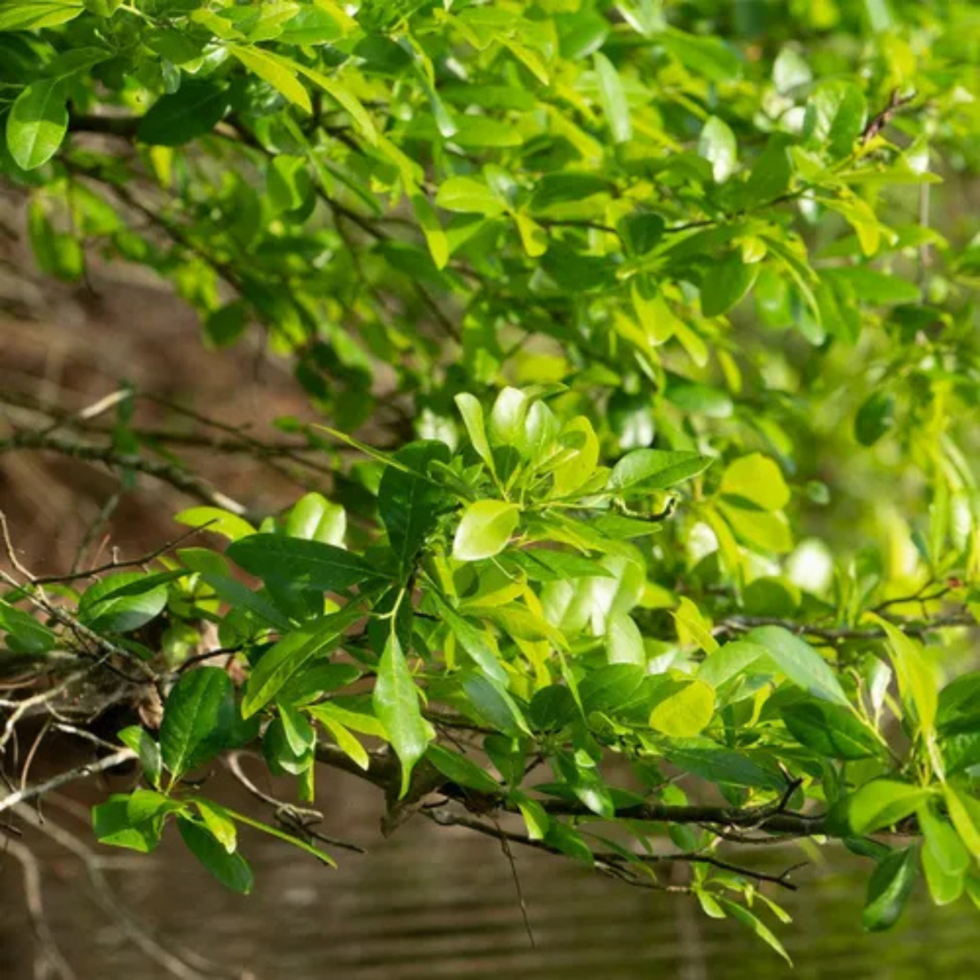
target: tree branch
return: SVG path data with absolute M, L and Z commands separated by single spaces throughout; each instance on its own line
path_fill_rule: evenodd
M 10 794 L 0 800 L 0 813 L 13 808 L 22 803 L 36 799 L 70 782 L 117 767 L 137 758 L 136 753 L 129 749 L 122 749 L 101 759 L 61 773 L 43 783 L 30 786 Z
M 210 487 L 201 479 L 174 465 L 129 454 L 120 453 L 110 447 L 96 446 L 34 431 L 24 430 L 0 441 L 0 454 L 14 450 L 26 450 L 31 449 L 52 451 L 71 458 L 91 462 L 101 462 L 111 467 L 135 470 L 165 482 L 180 491 L 206 504 L 225 509 L 240 515 L 245 514 L 247 509 L 241 504 L 217 490 Z
M 719 621 L 712 630 L 713 634 L 746 632 L 756 627 L 770 625 L 780 626 L 797 635 L 809 635 L 831 642 L 837 642 L 854 639 L 861 640 L 880 639 L 886 635 L 880 627 L 859 628 L 851 627 L 823 627 L 777 617 L 734 615 Z M 941 629 L 953 627 L 977 627 L 977 621 L 969 612 L 958 612 L 938 616 L 932 620 L 914 621 L 895 619 L 895 624 L 908 634 L 920 636 Z

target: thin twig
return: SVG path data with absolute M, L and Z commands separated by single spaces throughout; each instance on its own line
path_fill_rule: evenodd
M 119 750 L 112 754 L 103 758 L 63 772 L 40 784 L 29 786 L 0 799 L 0 814 L 21 804 L 41 797 L 45 794 L 59 788 L 67 783 L 115 768 L 137 758 L 137 754 L 128 748 Z

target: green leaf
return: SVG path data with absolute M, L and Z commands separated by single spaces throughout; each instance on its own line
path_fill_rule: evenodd
M 208 828 L 188 818 L 182 818 L 177 821 L 180 833 L 187 847 L 217 880 L 234 892 L 246 895 L 252 891 L 254 880 L 250 866 L 238 852 L 230 853 Z
M 282 725 L 283 736 L 287 745 L 294 756 L 298 758 L 304 756 L 314 748 L 316 741 L 316 735 L 313 727 L 305 716 L 297 709 L 289 704 L 280 702 L 277 706 Z
M 474 663 L 483 673 L 505 687 L 509 685 L 509 677 L 499 661 L 499 654 L 491 635 L 475 626 L 452 608 L 435 593 L 431 593 L 433 600 L 438 608 L 439 615 L 459 644 Z
M 135 825 L 140 825 L 161 818 L 161 822 L 169 813 L 178 812 L 184 808 L 184 803 L 156 791 L 139 788 L 131 792 L 127 805 L 127 814 L 131 822 Z
M 372 700 L 377 717 L 383 723 L 389 740 L 401 763 L 402 777 L 400 796 L 404 797 L 409 788 L 412 770 L 424 754 L 433 737 L 431 726 L 422 717 L 419 700 L 419 692 L 414 682 L 396 633 L 391 632 L 380 660 Z
M 747 927 L 775 951 L 792 967 L 793 963 L 783 946 L 771 931 L 760 919 L 747 909 L 725 898 L 719 896 L 717 900 L 720 906 L 726 910 L 735 919 Z
M 945 800 L 951 821 L 961 840 L 975 860 L 980 860 L 980 803 L 965 790 L 952 783 L 947 783 L 944 792 Z
M 821 270 L 821 278 L 853 296 L 856 302 L 883 305 L 920 302 L 921 296 L 920 289 L 915 283 L 862 266 L 849 266 L 830 268 Z
M 407 469 L 388 467 L 382 477 L 378 492 L 378 511 L 403 575 L 409 572 L 415 557 L 438 522 L 450 499 L 445 490 L 426 475 L 431 461 L 449 463 L 450 448 L 441 442 L 429 440 L 412 443 L 402 448 L 394 458 Z
M 208 571 L 199 571 L 201 581 L 213 590 L 216 596 L 230 606 L 232 610 L 249 612 L 259 619 L 263 625 L 273 627 L 283 633 L 291 628 L 290 620 L 262 595 L 249 589 L 235 579 Z
M 737 144 L 734 134 L 728 124 L 716 116 L 711 116 L 704 124 L 698 142 L 698 154 L 711 163 L 713 178 L 718 185 L 724 183 L 735 169 L 737 157 Z
M 527 829 L 529 840 L 544 840 L 549 830 L 551 820 L 541 804 L 527 796 L 519 795 L 516 800 Z
M 960 676 L 945 686 L 939 695 L 936 724 L 941 731 L 953 733 L 962 731 L 968 733 L 980 730 L 980 670 L 974 670 Z
M 937 815 L 934 806 L 927 803 L 919 808 L 917 812 L 920 827 L 924 837 L 924 846 L 923 851 L 945 875 L 952 876 L 960 875 L 969 869 L 971 862 L 970 853 L 949 821 Z
M 772 459 L 757 453 L 735 459 L 724 471 L 718 492 L 725 496 L 729 504 L 742 505 L 746 502 L 765 511 L 782 510 L 790 501 L 790 492 L 779 467 Z
M 757 207 L 768 204 L 788 191 L 793 173 L 791 160 L 787 147 L 787 137 L 783 134 L 777 134 L 771 137 L 751 170 L 746 187 L 746 206 Z
M 301 706 L 306 705 L 317 699 L 325 693 L 334 691 L 352 684 L 362 676 L 360 668 L 351 663 L 320 661 L 314 659 L 292 677 L 277 693 L 276 698 L 279 702 Z
M 872 446 L 891 430 L 895 423 L 895 397 L 891 392 L 876 390 L 864 401 L 856 414 L 854 422 L 854 436 L 860 444 L 867 447 Z
M 203 821 L 205 827 L 210 833 L 224 848 L 230 854 L 237 850 L 237 829 L 227 810 L 216 803 L 196 796 L 192 801 L 198 810 Z
M 593 57 L 600 103 L 614 142 L 618 144 L 629 141 L 632 136 L 632 127 L 628 105 L 621 81 L 616 69 L 604 54 L 597 52 Z
M 48 162 L 60 147 L 67 131 L 68 117 L 65 87 L 61 79 L 40 79 L 27 86 L 13 103 L 6 121 L 6 138 L 9 151 L 17 165 L 24 170 L 33 170 Z
M 667 28 L 656 33 L 656 40 L 675 58 L 693 73 L 716 82 L 730 81 L 738 76 L 740 69 L 739 56 L 720 38 L 715 36 L 701 36 L 685 32 L 674 28 Z
M 638 213 L 625 217 L 620 225 L 620 231 L 624 238 L 628 249 L 633 254 L 639 256 L 645 255 L 652 251 L 660 242 L 663 236 L 665 228 L 665 221 L 660 215 L 649 213 Z
M 479 456 L 486 464 L 492 473 L 495 472 L 492 452 L 487 437 L 482 405 L 472 394 L 462 393 L 455 396 L 455 402 L 464 422 L 471 444 Z
M 308 113 L 313 112 L 308 92 L 298 78 L 296 69 L 286 60 L 264 49 L 253 47 L 244 47 L 229 44 L 228 49 L 242 64 L 246 68 L 264 80 L 290 102 L 300 107 Z
M 849 823 L 854 833 L 860 835 L 873 833 L 880 829 L 894 825 L 913 813 L 933 795 L 933 791 L 928 788 L 886 779 L 879 779 L 865 784 L 849 798 L 847 809 Z
M 755 787 L 777 791 L 785 789 L 785 781 L 779 774 L 764 767 L 742 752 L 738 752 L 720 747 L 705 737 L 672 739 L 663 746 L 663 753 L 668 760 L 678 767 L 691 772 L 706 780 L 717 783 L 738 786 Z
M 862 924 L 867 931 L 883 931 L 893 927 L 905 909 L 917 876 L 916 847 L 912 846 L 890 853 L 879 863 L 869 881 L 866 903 L 862 916 Z
M 737 679 L 762 660 L 768 666 L 770 662 L 766 649 L 760 645 L 743 640 L 726 643 L 704 659 L 698 671 L 697 676 L 708 683 L 717 691 L 724 685 Z
M 287 517 L 284 529 L 286 536 L 316 541 L 338 547 L 343 546 L 347 523 L 344 508 L 338 504 L 331 503 L 318 493 L 307 493 L 291 508 Z
M 31 615 L 0 599 L 0 630 L 8 633 L 7 643 L 11 648 L 32 655 L 42 654 L 54 649 L 58 642 L 56 635 Z
M 371 713 L 343 706 L 335 700 L 330 700 L 309 707 L 309 712 L 319 720 L 323 720 L 323 716 L 328 716 L 348 728 L 359 733 L 379 738 L 385 738 L 385 730 L 383 724 Z M 358 706 L 363 709 L 364 705 Z
M 535 728 L 542 731 L 559 731 L 580 716 L 579 708 L 570 689 L 558 684 L 551 684 L 536 692 L 529 706 L 529 716 Z
M 956 901 L 963 893 L 966 880 L 966 872 L 962 871 L 950 873 L 938 862 L 933 852 L 927 847 L 923 847 L 920 852 L 920 858 L 930 895 L 935 905 L 942 906 Z
M 379 137 L 372 119 L 360 100 L 338 79 L 329 77 L 307 65 L 282 58 L 281 61 L 287 69 L 303 75 L 327 93 L 352 119 L 368 142 L 374 146 L 378 143 Z
M 159 845 L 162 821 L 152 820 L 134 824 L 129 815 L 129 795 L 113 794 L 107 802 L 94 806 L 92 812 L 95 836 L 100 843 L 127 848 L 142 853 L 150 853 Z
M 231 346 L 238 341 L 249 325 L 249 308 L 243 301 L 235 300 L 221 306 L 209 313 L 203 324 L 205 344 L 212 348 L 219 349 Z
M 480 214 L 486 217 L 494 217 L 503 214 L 507 208 L 505 203 L 484 183 L 473 178 L 460 176 L 448 178 L 440 186 L 435 198 L 436 205 L 448 211 Z
M 226 672 L 217 667 L 203 667 L 184 673 L 167 698 L 160 734 L 160 745 L 162 760 L 175 779 L 179 779 L 184 773 L 205 763 L 223 748 L 233 722 L 232 684 Z
M 506 547 L 520 520 L 520 505 L 498 500 L 481 500 L 470 503 L 464 512 L 454 538 L 453 557 L 460 561 L 476 561 L 494 556 Z
M 227 85 L 221 85 L 209 80 L 184 80 L 178 92 L 162 95 L 141 118 L 136 137 L 142 142 L 155 145 L 178 146 L 211 132 L 231 105 L 231 91 Z
M 865 124 L 867 113 L 867 105 L 863 93 L 852 82 L 841 80 L 823 81 L 808 95 L 803 125 L 803 136 L 810 146 L 822 150 L 828 150 L 834 158 L 841 158 L 850 153 L 855 142 L 861 134 Z
M 279 43 L 294 45 L 315 45 L 328 44 L 341 39 L 347 32 L 331 12 L 316 5 L 302 6 L 284 25 L 283 29 L 276 39 Z
M 781 714 L 786 727 L 797 741 L 821 755 L 847 760 L 855 760 L 880 754 L 880 745 L 872 733 L 850 710 L 821 701 L 809 701 L 796 703 L 783 708 Z
M 308 709 L 313 716 L 322 723 L 334 738 L 339 748 L 364 771 L 368 771 L 370 764 L 370 757 L 367 751 L 360 742 L 335 715 L 332 710 L 333 705 L 325 704 L 312 706 Z
M 924 656 L 920 644 L 906 635 L 895 625 L 875 614 L 868 614 L 868 618 L 878 624 L 886 635 L 903 701 L 914 708 L 920 730 L 928 737 L 934 733 L 938 704 L 938 687 L 934 671 Z
M 125 745 L 137 753 L 145 778 L 155 787 L 159 787 L 162 770 L 162 759 L 159 744 L 151 737 L 149 733 L 139 726 L 129 726 L 118 733 L 117 737 Z
M 745 264 L 739 251 L 732 251 L 723 259 L 710 265 L 702 280 L 700 291 L 702 313 L 709 317 L 719 316 L 727 312 L 746 296 L 754 284 L 761 268 L 761 263 Z
M 485 793 L 497 794 L 502 788 L 492 776 L 465 756 L 449 751 L 441 746 L 433 744 L 427 750 L 426 757 L 443 775 L 457 784 Z
M 781 672 L 793 683 L 807 691 L 816 698 L 849 707 L 849 701 L 832 669 L 810 645 L 784 628 L 776 626 L 765 626 L 754 629 L 748 633 L 747 640 L 765 648 Z
M 602 666 L 589 671 L 578 686 L 583 709 L 587 712 L 614 709 L 627 702 L 639 688 L 645 676 L 644 666 L 628 663 L 616 663 Z
M 245 570 L 268 583 L 325 592 L 337 592 L 342 591 L 376 576 L 376 570 L 365 560 L 341 548 L 318 541 L 292 538 L 270 533 L 259 533 L 233 541 L 226 552 L 228 557 Z
M 247 521 L 238 515 L 224 509 L 213 507 L 194 507 L 180 512 L 173 519 L 179 523 L 196 528 L 205 527 L 210 532 L 222 535 L 232 541 L 255 534 L 255 528 Z
M 323 617 L 283 637 L 270 649 L 266 651 L 250 674 L 242 703 L 242 715 L 247 719 L 275 699 L 285 686 L 300 674 L 314 658 L 324 657 L 341 645 L 346 629 L 365 615 L 357 607 L 348 607 L 337 613 Z
M 123 572 L 108 576 L 88 588 L 79 601 L 78 616 L 80 621 L 94 630 L 108 632 L 132 632 L 158 616 L 166 606 L 168 593 L 159 575 L 150 575 L 138 572 Z M 163 581 L 174 576 L 166 574 Z
M 80 2 L 49 0 L 39 0 L 39 2 L 21 2 L 5 4 L 3 9 L 0 9 L 0 31 L 9 31 L 39 29 L 45 27 L 53 27 L 69 22 L 83 13 L 84 8 Z
M 606 626 L 606 647 L 607 659 L 610 665 L 623 664 L 636 665 L 642 667 L 646 665 L 646 654 L 641 633 L 632 617 L 626 612 L 619 611 L 610 616 Z
M 621 495 L 630 495 L 666 489 L 684 481 L 704 471 L 712 462 L 711 457 L 688 451 L 668 451 L 648 449 L 636 449 L 625 456 L 613 467 L 605 488 Z
M 680 682 L 680 687 L 652 708 L 649 720 L 650 726 L 663 734 L 677 738 L 684 738 L 698 735 L 708 726 L 714 713 L 715 705 L 715 694 L 713 689 L 701 679 L 694 678 L 689 681 Z
M 488 421 L 488 435 L 491 445 L 495 447 L 519 446 L 524 442 L 527 417 L 532 403 L 524 391 L 508 386 L 501 390 L 496 399 Z
M 503 686 L 491 678 L 480 674 L 465 672 L 463 678 L 463 687 L 470 705 L 479 718 L 494 728 L 512 737 L 518 737 L 522 734 L 532 734 L 519 707 Z
M 594 174 L 584 173 L 559 172 L 546 174 L 538 181 L 528 204 L 531 213 L 540 217 L 561 217 L 561 205 L 575 205 L 595 195 L 611 193 L 613 186 L 606 178 Z M 663 227 L 661 220 L 661 232 Z
M 680 641 L 684 644 L 694 643 L 698 645 L 705 654 L 713 654 L 718 648 L 718 644 L 711 632 L 710 625 L 705 619 L 697 605 L 685 596 L 681 596 L 676 609 L 671 611 L 675 620 Z
M 793 546 L 793 541 L 786 516 L 780 512 L 766 512 L 730 506 L 727 502 L 720 502 L 718 509 L 737 536 L 739 540 L 754 550 L 777 555 L 789 552 Z

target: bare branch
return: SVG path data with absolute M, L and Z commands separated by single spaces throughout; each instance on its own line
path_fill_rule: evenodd
M 122 749 L 99 760 L 62 772 L 43 783 L 23 788 L 0 799 L 0 813 L 14 808 L 21 804 L 41 797 L 45 794 L 75 780 L 106 771 L 124 764 L 137 758 L 136 753 L 129 749 Z
M 286 801 L 282 801 L 264 792 L 255 785 L 244 771 L 241 762 L 242 752 L 230 752 L 225 758 L 228 769 L 236 779 L 253 797 L 274 808 L 274 816 L 289 832 L 303 839 L 311 838 L 330 845 L 359 853 L 366 853 L 364 847 L 329 836 L 313 829 L 325 819 L 320 811 L 310 808 L 303 808 Z

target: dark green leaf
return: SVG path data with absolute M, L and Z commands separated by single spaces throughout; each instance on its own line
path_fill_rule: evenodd
M 894 395 L 884 390 L 878 390 L 871 394 L 860 407 L 855 417 L 854 426 L 855 437 L 861 445 L 871 446 L 884 436 L 895 424 L 894 410 L 896 405 Z
M 296 539 L 268 533 L 260 533 L 233 541 L 226 554 L 241 567 L 266 582 L 326 592 L 344 590 L 374 577 L 377 573 L 365 560 L 341 548 L 313 540 Z
M 878 864 L 869 881 L 866 903 L 862 916 L 863 927 L 869 931 L 883 931 L 893 927 L 905 909 L 917 876 L 916 847 L 912 846 L 894 852 L 886 857 Z
M 179 778 L 187 771 L 203 764 L 223 748 L 232 726 L 234 710 L 231 681 L 223 669 L 212 667 L 204 667 L 186 672 L 171 692 L 166 702 L 160 737 L 160 745 L 163 762 L 175 778 Z
M 45 653 L 57 646 L 57 636 L 40 622 L 36 618 L 0 599 L 0 629 L 8 634 L 6 644 L 19 652 L 35 655 Z
M 745 264 L 740 252 L 732 251 L 721 261 L 710 265 L 701 282 L 701 308 L 705 316 L 717 316 L 725 313 L 745 297 L 754 284 L 761 268 L 760 263 Z
M 96 839 L 104 844 L 128 848 L 143 853 L 148 853 L 154 850 L 160 841 L 161 823 L 154 820 L 134 824 L 130 817 L 128 807 L 129 795 L 112 795 L 108 801 L 92 808 L 93 822 Z
M 522 733 L 531 734 L 519 707 L 503 686 L 489 677 L 472 673 L 465 673 L 463 680 L 463 688 L 469 701 L 469 705 L 477 716 L 486 723 L 512 737 L 519 737 Z
M 167 572 L 162 575 L 149 575 L 137 572 L 124 572 L 111 575 L 89 587 L 79 601 L 78 614 L 80 621 L 94 630 L 112 632 L 132 632 L 158 616 L 165 608 L 167 601 L 167 590 L 163 585 L 175 576 Z
M 144 143 L 169 146 L 178 146 L 211 132 L 229 108 L 231 100 L 231 91 L 229 87 L 210 80 L 185 80 L 178 91 L 172 94 L 164 95 L 155 102 L 141 119 L 137 132 L 137 138 Z
M 246 718 L 254 714 L 277 697 L 284 687 L 298 677 L 313 659 L 326 656 L 342 644 L 344 632 L 365 614 L 359 608 L 349 607 L 340 612 L 322 617 L 301 629 L 283 636 L 272 648 L 266 651 L 250 674 L 242 704 L 242 713 Z
M 255 880 L 250 867 L 239 852 L 229 853 L 221 842 L 203 825 L 189 818 L 180 818 L 178 824 L 181 836 L 188 848 L 218 881 L 230 889 L 240 894 L 250 894 Z
M 395 460 L 405 468 L 390 466 L 385 471 L 378 490 L 378 511 L 404 576 L 411 570 L 413 560 L 437 522 L 450 499 L 445 490 L 428 476 L 428 466 L 434 460 L 447 464 L 451 456 L 449 447 L 438 441 L 423 441 L 410 444 L 395 454 Z
M 782 710 L 783 720 L 791 734 L 802 744 L 822 755 L 848 760 L 859 759 L 879 754 L 880 746 L 873 734 L 850 710 L 820 701 L 811 701 L 790 705 Z
M 499 793 L 501 787 L 486 771 L 464 756 L 446 749 L 438 745 L 430 745 L 426 753 L 426 758 L 447 778 L 460 785 L 486 793 Z

